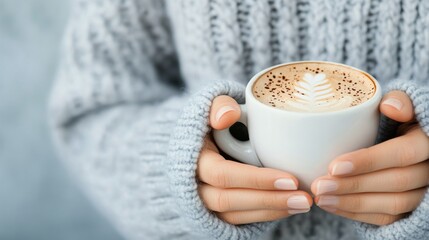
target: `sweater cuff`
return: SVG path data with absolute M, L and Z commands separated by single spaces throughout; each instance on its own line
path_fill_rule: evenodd
M 429 213 L 429 190 L 427 190 L 423 199 L 419 206 L 408 216 L 389 225 L 379 227 L 374 225 L 357 222 L 357 230 L 364 239 L 426 239 L 429 234 L 429 218 L 427 217 Z M 399 79 L 397 79 L 389 84 L 386 89 L 386 93 L 392 91 L 397 90 L 405 92 L 411 98 L 414 108 L 416 118 L 425 133 L 429 136 L 429 87 L 422 85 Z M 384 117 L 381 122 L 380 140 L 386 140 L 394 136 L 391 134 L 396 132 L 396 128 L 399 124 Z
M 244 103 L 244 86 L 234 82 L 229 82 L 223 81 L 216 84 L 199 92 L 192 97 L 182 112 L 178 120 L 170 141 L 168 157 L 170 163 L 169 170 L 171 189 L 177 200 L 179 205 L 183 212 L 191 221 L 196 229 L 217 239 L 253 239 L 258 235 L 268 230 L 274 223 L 256 223 L 237 226 L 229 224 L 219 219 L 209 210 L 204 205 L 198 194 L 197 187 L 196 171 L 198 158 L 204 143 L 204 138 L 211 129 L 208 125 L 208 118 L 211 105 L 214 98 L 220 95 L 228 95 L 233 98 L 239 103 Z

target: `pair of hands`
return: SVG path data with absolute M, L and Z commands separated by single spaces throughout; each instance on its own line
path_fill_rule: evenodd
M 371 147 L 342 155 L 333 160 L 329 167 L 329 175 L 320 177 L 312 183 L 311 190 L 315 197 L 314 203 L 326 211 L 357 221 L 378 225 L 387 225 L 404 217 L 408 213 L 416 209 L 424 196 L 429 180 L 429 144 L 429 138 L 413 120 L 415 119 L 411 101 L 405 93 L 398 91 L 394 91 L 385 95 L 380 106 L 380 111 L 386 116 L 403 124 L 399 128 L 397 137 Z M 197 175 L 199 182 L 199 193 L 207 208 L 214 212 L 221 219 L 232 224 L 243 224 L 276 220 L 300 213 L 308 212 L 313 203 L 313 199 L 307 192 L 298 190 L 298 180 L 290 174 L 276 169 L 261 168 L 225 159 L 220 153 L 209 135 L 198 160 Z M 239 107 L 235 100 L 227 96 L 220 96 L 214 99 L 210 114 L 210 126 L 216 129 L 224 129 L 229 127 L 238 120 L 240 113 Z

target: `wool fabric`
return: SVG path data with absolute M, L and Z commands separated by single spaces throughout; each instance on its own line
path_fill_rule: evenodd
M 341 62 L 367 71 L 377 78 L 385 91 L 396 90 L 404 91 L 412 100 L 417 120 L 425 133 L 429 133 L 429 0 L 190 0 L 172 0 L 168 1 L 148 0 L 74 0 L 68 26 L 65 35 L 61 62 L 50 103 L 51 124 L 58 151 L 99 210 L 129 239 L 272 239 L 429 239 L 429 195 L 428 191 L 418 208 L 401 220 L 382 227 L 347 220 L 314 208 L 309 212 L 273 222 L 248 224 L 235 226 L 221 220 L 205 207 L 197 192 L 196 167 L 205 136 L 209 134 L 208 117 L 212 100 L 218 95 L 229 95 L 240 103 L 244 102 L 244 87 L 252 75 L 269 66 L 280 63 L 301 60 L 323 60 Z M 384 117 L 380 124 L 379 142 L 391 138 L 398 124 Z

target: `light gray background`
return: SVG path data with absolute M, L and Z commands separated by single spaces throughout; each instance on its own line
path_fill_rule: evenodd
M 42 239 L 80 239 L 105 240 L 121 238 L 104 219 L 100 216 L 74 183 L 61 163 L 56 157 L 50 141 L 46 117 L 46 103 L 57 65 L 59 43 L 67 19 L 69 3 L 64 0 L 0 0 L 0 239 L 29 239 L 33 240 Z

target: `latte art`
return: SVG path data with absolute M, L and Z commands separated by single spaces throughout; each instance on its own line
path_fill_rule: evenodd
M 332 85 L 326 78 L 325 74 L 321 73 L 314 75 L 310 73 L 305 73 L 303 79 L 303 80 L 295 83 L 294 101 L 288 99 L 287 103 L 289 106 L 302 111 L 322 111 L 325 109 L 338 109 L 345 108 L 351 105 L 353 99 L 349 96 L 339 99 L 335 99 L 335 89 Z
M 270 70 L 270 72 L 263 74 L 255 83 L 253 87 L 253 94 L 259 101 L 277 108 L 294 111 L 305 112 L 324 112 L 340 110 L 358 105 L 366 101 L 372 97 L 375 91 L 375 86 L 373 81 L 367 76 L 359 71 L 342 65 L 328 64 L 316 63 L 296 64 L 286 65 Z

